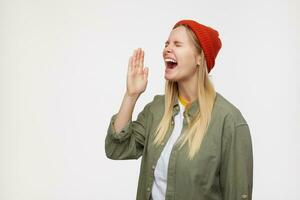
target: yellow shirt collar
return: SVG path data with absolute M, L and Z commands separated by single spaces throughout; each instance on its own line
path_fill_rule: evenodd
M 185 108 L 188 103 L 189 105 L 189 102 L 181 96 L 179 94 L 179 97 L 178 97 L 181 104 L 184 105 Z

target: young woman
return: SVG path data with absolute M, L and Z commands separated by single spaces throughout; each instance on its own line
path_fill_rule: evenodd
M 181 20 L 175 24 L 165 44 L 163 55 L 165 63 L 165 76 L 166 82 L 164 95 L 156 95 L 153 100 L 144 107 L 135 121 L 131 120 L 133 110 L 138 97 L 145 91 L 147 84 L 148 68 L 144 66 L 144 52 L 140 49 L 135 50 L 129 61 L 127 77 L 127 88 L 119 112 L 112 116 L 105 141 L 105 150 L 108 158 L 117 160 L 136 159 L 142 156 L 137 195 L 137 200 L 219 200 L 252 199 L 253 164 L 252 145 L 248 124 L 239 110 L 215 90 L 207 74 L 214 68 L 215 59 L 221 47 L 221 41 L 216 30 L 192 20 Z

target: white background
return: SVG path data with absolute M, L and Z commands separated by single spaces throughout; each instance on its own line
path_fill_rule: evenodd
M 162 49 L 172 27 L 179 19 L 193 19 L 218 30 L 223 44 L 216 61 L 215 67 L 210 74 L 217 91 L 239 108 L 248 122 L 251 130 L 254 153 L 254 176 L 253 199 L 270 199 L 274 200 L 293 199 L 300 199 L 299 186 L 300 170 L 300 81 L 295 79 L 299 76 L 300 28 L 299 1 L 260 0 L 244 1 L 235 0 L 225 1 L 208 0 L 204 1 L 137 1 L 96 0 L 74 1 L 62 0 L 34 1 L 0 0 L 0 179 L 0 200 L 74 200 L 85 199 L 94 200 L 135 199 L 140 164 L 140 160 L 114 161 L 106 158 L 104 150 L 104 141 L 110 117 L 118 111 L 124 92 L 128 59 L 135 48 L 142 47 L 145 51 L 145 63 L 150 68 L 148 88 L 138 101 L 133 118 L 157 94 L 164 93 L 164 66 L 162 56 Z

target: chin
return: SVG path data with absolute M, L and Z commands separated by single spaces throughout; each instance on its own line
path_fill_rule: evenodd
M 165 77 L 164 75 L 165 80 L 170 81 L 176 82 L 178 80 L 174 77 L 172 77 L 165 74 Z

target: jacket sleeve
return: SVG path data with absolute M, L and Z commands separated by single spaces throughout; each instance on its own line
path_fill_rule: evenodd
M 220 170 L 220 181 L 223 197 L 224 200 L 239 200 L 237 199 L 252 200 L 253 172 L 253 162 L 252 143 L 249 128 L 247 123 L 243 123 L 238 125 L 231 125 L 227 126 L 222 143 L 222 158 Z
M 108 128 L 107 133 L 105 140 L 105 148 L 106 156 L 111 159 L 115 160 L 138 159 L 142 155 L 145 141 L 147 115 L 149 114 L 149 110 L 150 102 L 144 108 L 142 112 L 139 113 L 137 119 L 133 121 L 128 122 L 126 126 L 118 133 L 114 130 L 114 124 L 117 114 L 114 114 L 111 118 Z

